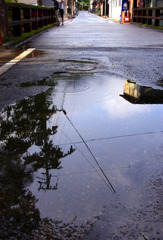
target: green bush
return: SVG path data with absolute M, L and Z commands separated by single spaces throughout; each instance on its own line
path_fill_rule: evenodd
M 54 24 L 50 24 L 46 26 L 43 26 L 43 27 L 36 30 L 32 30 L 31 32 L 26 33 L 22 33 L 21 36 L 16 36 L 18 37 L 11 36 L 9 37 L 9 41 L 15 40 L 18 42 L 16 43 L 21 42 L 41 32 L 42 32 L 42 31 L 47 29 L 56 25 L 56 23 L 52 23 Z
M 11 3 L 17 3 L 17 0 L 4 0 L 4 1 L 6 4 Z

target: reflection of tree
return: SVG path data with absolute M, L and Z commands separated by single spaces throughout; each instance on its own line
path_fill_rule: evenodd
M 0 238 L 8 239 L 15 234 L 30 234 L 30 230 L 35 229 L 39 223 L 40 219 L 40 215 L 39 210 L 35 208 L 36 199 L 27 188 L 27 184 L 31 184 L 33 180 L 33 172 L 43 169 L 45 170 L 45 179 L 40 180 L 40 189 L 57 189 L 51 186 L 50 182 L 51 178 L 50 170 L 55 169 L 61 169 L 61 158 L 71 154 L 74 150 L 71 145 L 69 152 L 68 150 L 65 154 L 59 146 L 53 146 L 53 142 L 49 140 L 49 136 L 56 134 L 58 126 L 54 126 L 51 128 L 47 127 L 47 122 L 53 114 L 57 111 L 56 107 L 52 105 L 50 101 L 47 101 L 47 94 L 50 92 L 46 92 L 38 95 L 32 98 L 26 99 L 19 102 L 15 105 L 7 107 L 0 115 L 1 128 L 0 131 L 0 223 L 1 227 L 0 234 Z M 37 145 L 41 151 L 38 153 L 27 154 L 27 150 L 31 147 Z M 26 239 L 26 237 L 20 237 L 20 239 Z
M 40 153 L 35 153 L 32 155 L 28 155 L 25 159 L 26 164 L 32 164 L 33 167 L 35 171 L 36 171 L 41 168 L 43 168 L 45 169 L 45 173 L 42 174 L 45 175 L 45 181 L 44 178 L 40 179 L 39 184 L 40 182 L 40 187 L 39 189 L 47 190 L 48 189 L 57 189 L 57 185 L 55 186 L 50 186 L 51 175 L 49 171 L 52 169 L 58 169 L 63 168 L 60 166 L 61 162 L 60 159 L 65 157 L 73 152 L 74 150 L 71 145 L 70 151 L 64 154 L 61 148 L 57 146 L 53 147 L 52 141 L 46 142 L 48 141 L 45 141 L 42 148 Z
M 14 106 L 10 106 L 4 111 L 2 115 L 3 117 L 1 125 L 1 139 L 4 138 L 8 137 L 10 134 L 14 133 L 20 138 L 28 138 L 28 141 L 31 141 L 31 143 L 39 141 L 40 143 L 40 139 L 46 138 L 49 134 L 53 133 L 51 129 L 47 129 L 46 123 L 50 116 L 56 112 L 56 109 L 53 105 L 51 108 L 51 103 L 46 101 L 46 93 L 43 93 L 38 95 L 33 98 L 25 99 L 19 102 Z
M 29 235 L 33 229 L 37 228 L 40 220 L 40 215 L 39 211 L 35 206 L 36 200 L 30 191 L 25 189 L 26 184 L 32 180 L 32 176 L 31 173 L 25 170 L 25 166 L 21 162 L 19 158 L 18 160 L 14 154 L 13 158 L 12 156 L 4 153 L 0 153 L 0 202 L 0 239 L 10 239 L 10 237 L 16 238 L 20 235 L 22 240 L 27 234 Z
M 47 127 L 47 122 L 52 115 L 56 113 L 57 109 L 56 106 L 52 105 L 51 102 L 46 100 L 47 96 L 50 92 L 49 91 L 44 93 L 39 94 L 32 98 L 25 99 L 19 102 L 14 106 L 9 106 L 1 115 L 1 135 L 0 140 L 8 140 L 5 144 L 5 151 L 12 152 L 16 152 L 19 154 L 25 153 L 30 146 L 35 145 L 39 146 L 41 151 L 39 154 L 35 153 L 25 158 L 26 164 L 32 164 L 33 168 L 33 171 L 37 171 L 40 167 L 45 169 L 46 181 L 47 189 L 50 189 L 50 175 L 49 170 L 54 169 L 59 169 L 60 159 L 72 153 L 74 150 L 71 145 L 70 149 L 67 153 L 63 153 L 61 148 L 57 146 L 54 147 L 52 142 L 49 139 L 49 135 L 54 135 L 57 131 L 58 126 L 53 126 L 51 129 Z

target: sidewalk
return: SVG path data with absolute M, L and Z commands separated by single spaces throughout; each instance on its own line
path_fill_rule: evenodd
M 110 20 L 116 23 L 121 23 L 120 20 L 114 19 L 107 16 L 105 17 L 106 16 L 101 16 L 102 18 Z

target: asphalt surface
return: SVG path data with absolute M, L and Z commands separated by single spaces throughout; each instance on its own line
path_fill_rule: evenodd
M 65 26 L 55 27 L 43 33 L 28 43 L 23 45 L 20 50 L 0 50 L 0 60 L 1 65 L 21 53 L 23 50 L 31 47 L 36 49 L 35 53 L 30 57 L 23 60 L 7 72 L 0 76 L 0 85 L 1 89 L 0 104 L 1 109 L 5 106 L 13 102 L 35 93 L 39 90 L 32 90 L 33 92 L 26 90 L 20 91 L 20 88 L 16 87 L 16 84 L 30 80 L 41 79 L 50 76 L 55 72 L 61 72 L 66 71 L 67 64 L 58 64 L 58 59 L 81 60 L 86 60 L 97 61 L 98 65 L 96 69 L 97 72 L 108 72 L 117 74 L 123 76 L 139 83 L 143 85 L 150 86 L 157 88 L 162 88 L 162 51 L 163 47 L 162 32 L 150 29 L 141 28 L 130 24 L 117 24 L 107 19 L 101 18 L 93 14 L 85 12 L 81 12 L 78 17 L 71 21 L 65 22 Z
M 56 74 L 103 74 L 106 76 L 111 74 L 123 79 L 131 79 L 141 85 L 152 87 L 156 89 L 163 89 L 163 33 L 152 29 L 141 28 L 131 24 L 123 24 L 115 23 L 108 19 L 101 18 L 93 14 L 86 12 L 80 12 L 78 17 L 64 24 L 64 26 L 51 28 L 37 37 L 24 44 L 21 49 L 1 51 L 0 54 L 1 66 L 9 60 L 23 52 L 24 49 L 33 48 L 37 49 L 32 54 L 22 60 L 0 76 L 0 110 L 9 105 L 17 101 L 37 94 L 48 89 L 48 86 L 32 86 L 28 88 L 20 88 L 18 84 L 31 81 L 36 81 L 44 79 Z M 161 170 L 156 177 L 151 177 L 150 181 L 146 186 L 145 191 L 154 196 L 153 202 L 148 202 L 145 207 L 139 208 L 127 208 L 122 204 L 115 200 L 116 204 L 107 204 L 101 215 L 97 217 L 97 221 L 89 228 L 86 235 L 82 239 L 94 240 L 99 239 L 103 240 L 108 239 L 163 239 L 163 220 L 162 207 L 163 191 L 162 187 L 163 175 Z M 62 238 L 64 239 L 80 239 L 80 236 L 72 238 Z M 163 159 L 160 155 L 158 159 Z M 162 148 L 162 142 L 159 147 Z
M 31 47 L 37 50 L 32 56 L 31 58 L 27 58 L 22 61 L 0 77 L 1 96 L 0 97 L 0 108 L 24 97 L 35 93 L 39 90 L 31 90 L 35 92 L 25 90 L 19 89 L 16 84 L 33 79 L 41 79 L 50 76 L 55 72 L 66 71 L 65 69 L 67 64 L 58 64 L 58 59 L 86 60 L 97 61 L 98 65 L 96 71 L 101 72 L 111 72 L 123 76 L 144 85 L 151 86 L 157 88 L 162 88 L 162 49 L 163 45 L 162 36 L 162 32 L 150 29 L 141 28 L 130 24 L 117 24 L 107 19 L 104 19 L 90 13 L 85 12 L 81 12 L 78 17 L 71 21 L 65 22 L 65 26 L 55 27 L 50 29 L 28 43 L 22 46 L 20 50 L 1 50 L 0 54 L 1 65 L 19 54 L 25 49 Z M 28 65 L 24 63 L 28 61 Z

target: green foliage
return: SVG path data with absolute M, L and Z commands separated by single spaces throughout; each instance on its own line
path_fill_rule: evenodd
M 134 24 L 147 27 L 153 28 L 161 30 L 163 30 L 163 27 L 161 26 L 157 26 L 145 24 L 134 22 L 131 23 Z
M 8 5 L 12 4 L 13 6 L 13 4 L 17 6 L 21 6 L 19 7 L 24 6 L 26 6 L 34 8 L 51 9 L 52 9 L 52 7 L 42 6 L 42 1 L 40 1 L 38 2 L 38 6 L 36 6 L 31 4 L 27 4 L 19 2 L 16 0 L 4 0 L 5 4 Z
M 9 38 L 10 42 L 12 40 L 17 40 L 17 42 L 21 42 L 39 33 L 42 31 L 47 29 L 55 25 L 55 22 L 54 24 L 50 24 L 46 26 L 43 26 L 43 27 L 36 30 L 32 30 L 31 32 L 26 33 L 22 33 L 21 36 L 15 36 L 17 37 L 13 36 L 10 36 Z
M 17 3 L 17 0 L 4 0 L 4 1 L 6 4 L 13 3 Z
M 89 0 L 78 0 L 79 6 L 82 6 L 83 4 L 83 8 L 85 6 L 88 6 L 89 8 L 90 2 Z
M 45 79 L 37 81 L 25 82 L 18 85 L 18 86 L 23 87 L 38 86 L 56 86 L 56 82 L 53 81 L 55 80 L 50 78 L 46 79 L 45 77 Z
M 80 1 L 84 3 L 85 6 L 85 4 L 88 5 L 90 4 L 90 1 L 88 0 L 82 0 Z

